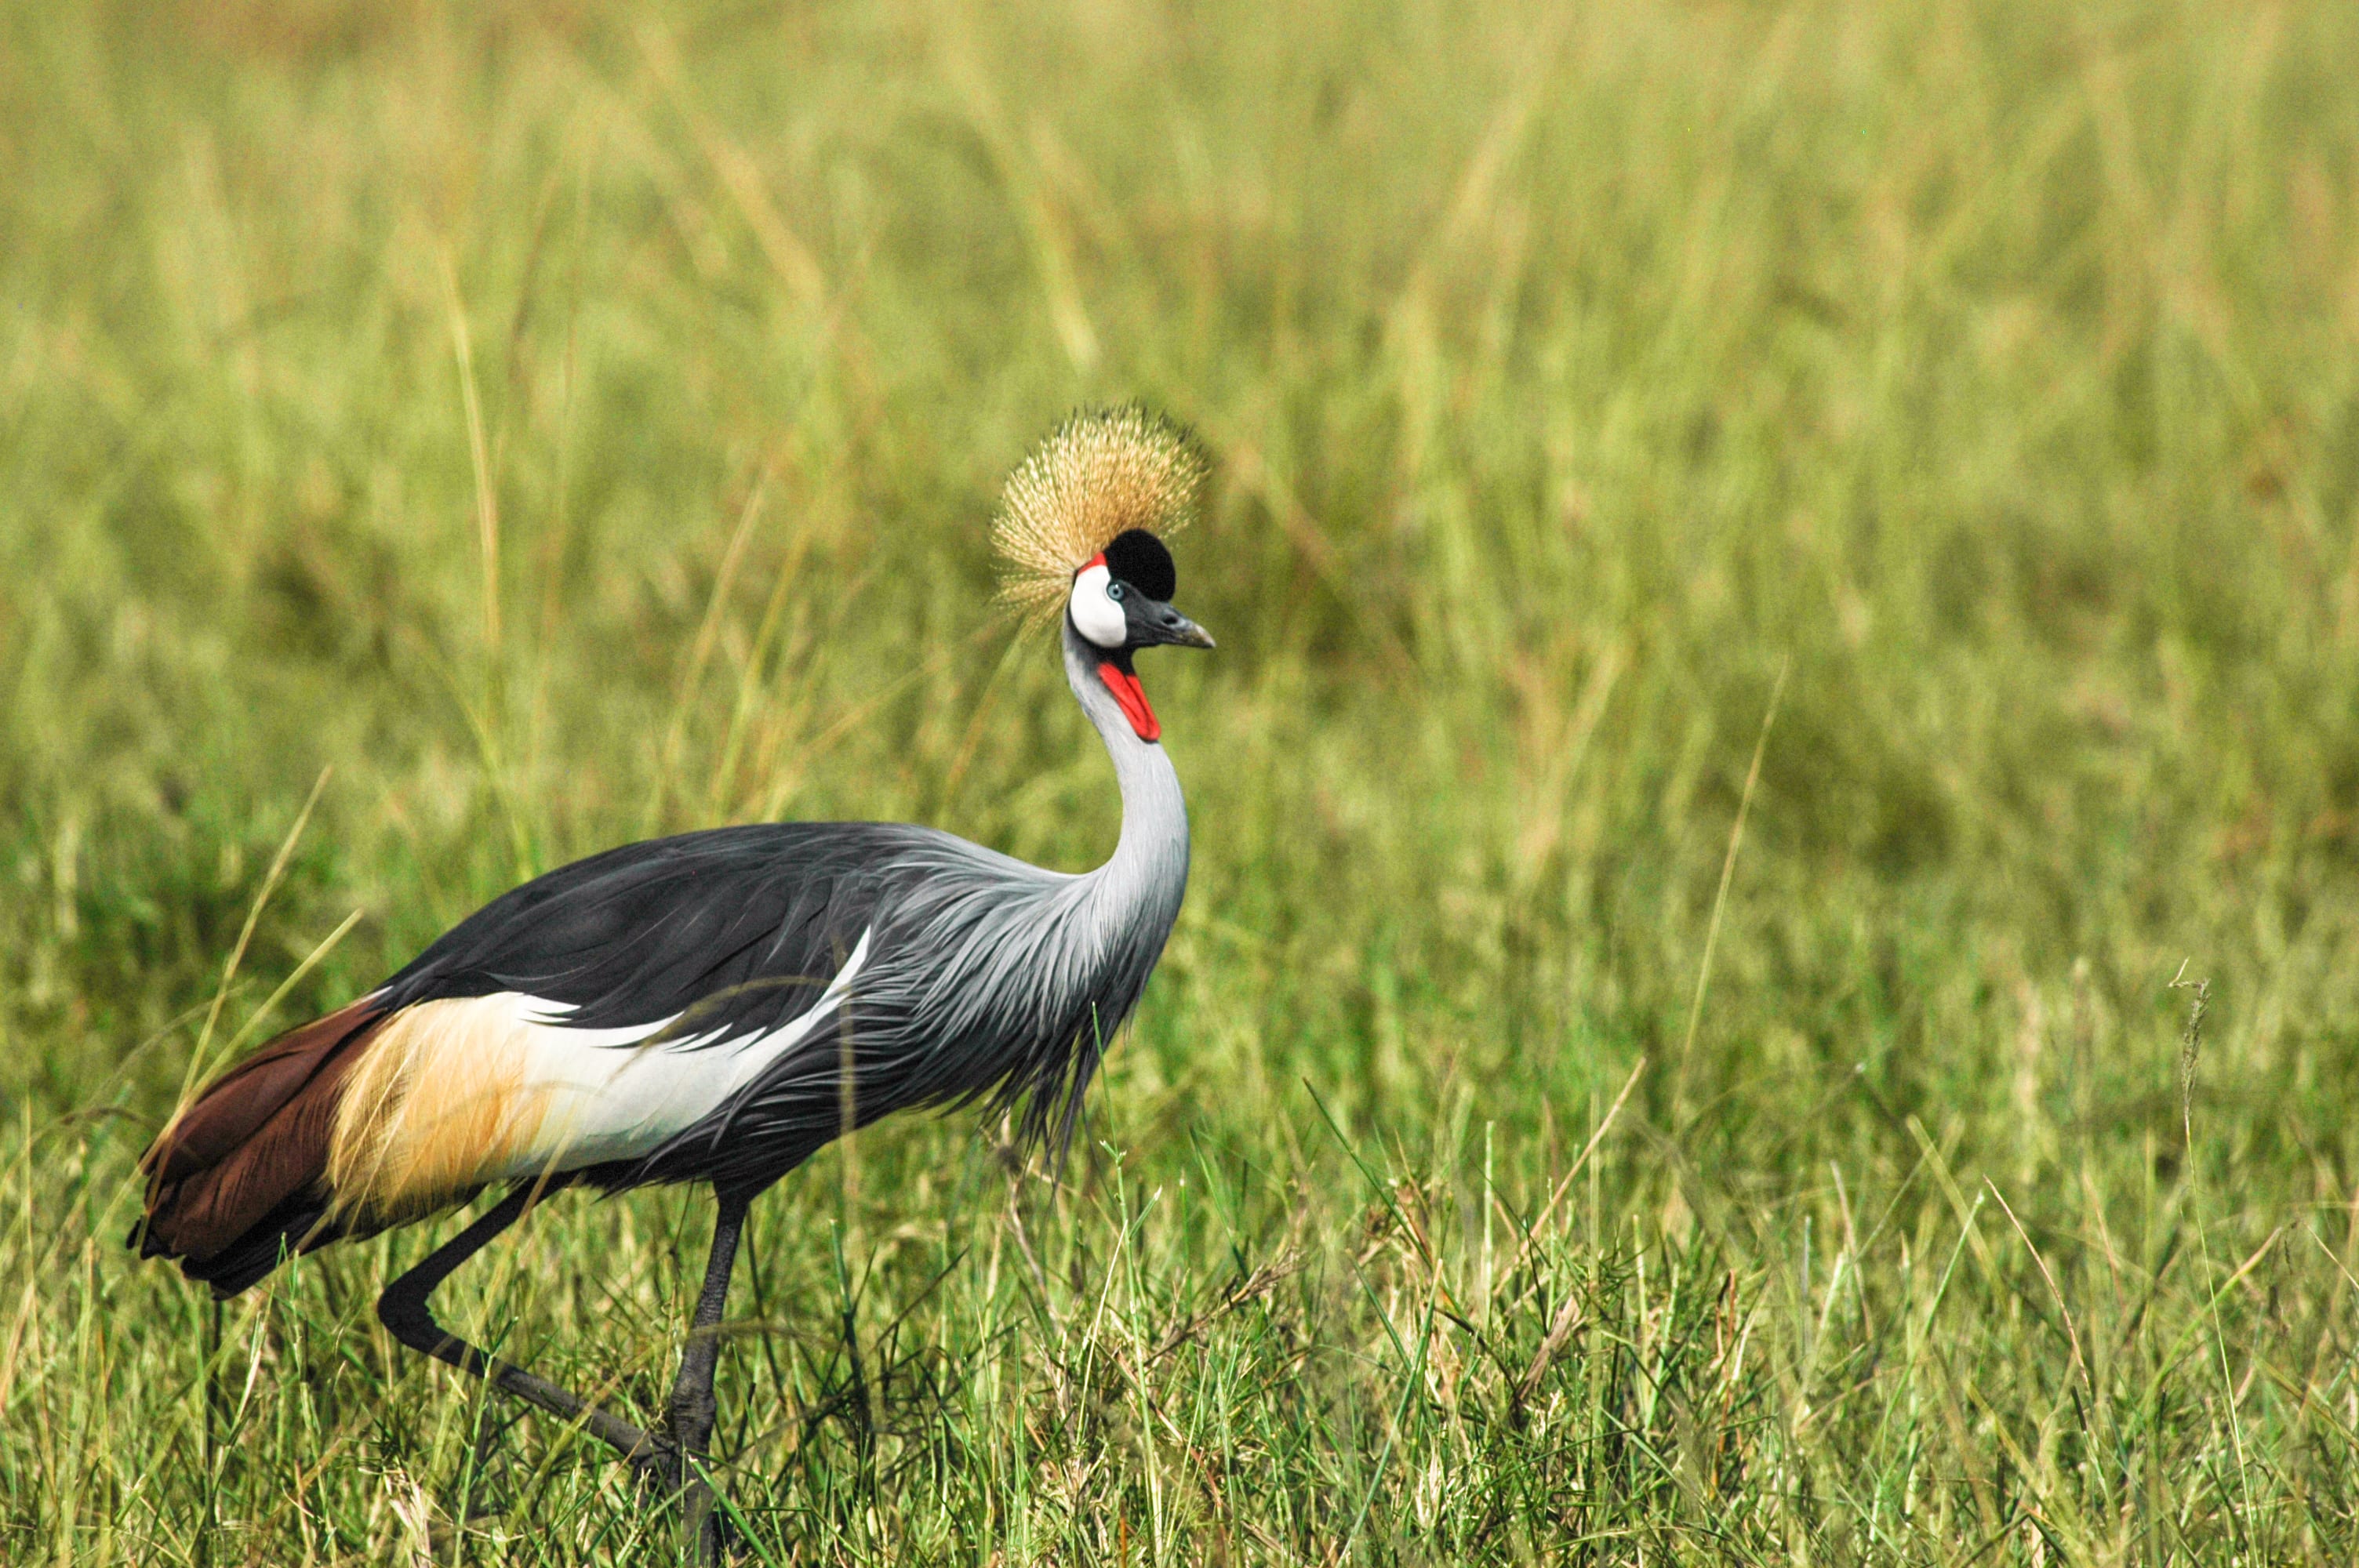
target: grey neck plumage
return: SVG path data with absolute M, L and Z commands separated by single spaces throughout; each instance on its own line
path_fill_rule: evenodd
M 1101 736 L 1114 767 L 1124 809 L 1114 853 L 1096 870 L 1077 875 L 1045 871 L 948 836 L 928 833 L 897 855 L 873 963 L 853 987 L 852 1065 L 865 1084 L 892 1086 L 860 1101 L 862 1121 L 903 1106 L 980 1098 L 995 1107 L 1021 1108 L 1025 1134 L 1062 1143 L 1100 1055 L 1136 1006 L 1177 919 L 1189 871 L 1189 824 L 1178 776 L 1162 746 L 1137 737 L 1096 669 L 1104 657 L 1066 622 L 1063 656 L 1072 694 Z M 799 1060 L 778 1081 L 788 1089 L 806 1072 L 835 1073 L 832 1044 L 827 1059 Z
M 1063 954 L 1035 970 L 1043 984 L 1033 1004 L 1060 1021 L 1032 1038 L 1051 1050 L 1035 1054 L 1009 1076 L 1002 1094 L 1023 1085 L 1027 1133 L 1053 1140 L 1062 1155 L 1081 1098 L 1105 1045 L 1134 1008 L 1169 936 L 1185 892 L 1190 856 L 1189 823 L 1178 775 L 1161 743 L 1139 739 L 1097 671 L 1105 654 L 1082 638 L 1068 617 L 1061 625 L 1064 660 L 1070 687 L 1105 746 L 1115 771 L 1124 811 L 1114 853 L 1096 870 L 1071 879 L 1048 902 L 1064 915 L 1047 924 L 1060 935 L 1042 946 Z
M 1179 777 L 1161 743 L 1140 740 L 1096 670 L 1105 655 L 1082 638 L 1068 618 L 1063 624 L 1063 656 L 1068 681 L 1080 706 L 1100 735 L 1114 766 L 1123 806 L 1120 838 L 1110 860 L 1084 878 L 1093 884 L 1093 901 L 1119 925 L 1127 924 L 1123 915 L 1146 915 L 1156 931 L 1155 946 L 1158 952 L 1184 893 L 1190 854 L 1189 823 Z

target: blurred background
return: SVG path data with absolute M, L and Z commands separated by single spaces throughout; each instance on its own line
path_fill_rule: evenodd
M 737 1490 L 772 1561 L 1623 1561 L 1626 1549 L 1829 1561 L 2346 1561 L 2352 1549 L 2359 886 L 2359 10 L 2209 0 L 1656 0 L 1549 4 L 344 5 L 0 5 L 0 1539 L 14 1560 L 635 1560 L 628 1495 L 563 1433 L 477 1427 L 466 1392 L 372 1340 L 367 1291 L 419 1235 L 327 1255 L 226 1315 L 115 1246 L 137 1203 L 130 1162 L 193 1071 L 362 989 L 517 879 L 629 838 L 764 816 L 915 818 L 1070 870 L 1107 852 L 1119 802 L 1048 646 L 997 613 L 986 529 L 1002 476 L 1074 405 L 1139 398 L 1194 426 L 1216 464 L 1205 518 L 1177 543 L 1181 602 L 1222 649 L 1145 670 L 1192 807 L 1197 862 L 1186 913 L 1061 1193 L 1004 1174 L 969 1118 L 864 1133 L 773 1195 L 722 1450 L 756 1444 Z M 544 1217 L 490 1313 L 549 1365 L 655 1388 L 702 1207 L 653 1194 Z

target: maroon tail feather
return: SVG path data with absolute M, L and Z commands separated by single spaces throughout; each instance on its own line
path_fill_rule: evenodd
M 275 1260 L 277 1234 L 264 1238 L 249 1235 L 298 1210 L 316 1216 L 325 1212 L 324 1176 L 341 1085 L 362 1049 L 388 1012 L 366 998 L 280 1036 L 211 1084 L 145 1152 L 139 1164 L 149 1179 L 145 1217 L 132 1237 L 144 1255 L 177 1258 L 193 1277 L 210 1277 L 204 1266 L 225 1252 L 252 1253 L 266 1239 Z

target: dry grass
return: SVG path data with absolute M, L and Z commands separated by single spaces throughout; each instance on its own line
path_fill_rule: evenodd
M 1222 650 L 1145 671 L 1195 811 L 1198 864 L 1187 912 L 1059 1195 L 961 1120 L 879 1129 L 815 1162 L 759 1204 L 721 1378 L 732 1497 L 770 1563 L 2349 1562 L 2359 1546 L 2359 13 L 2331 5 L 1811 3 L 991 8 L 951 1 L 861 8 L 11 5 L 0 18 L 0 1555 L 14 1563 L 645 1562 L 666 1540 L 594 1449 L 395 1353 L 367 1307 L 422 1231 L 321 1255 L 223 1312 L 123 1251 L 136 1152 L 203 1052 L 348 999 L 518 875 L 647 831 L 775 815 L 914 817 L 1069 867 L 1105 852 L 1116 803 L 1049 654 L 995 611 L 987 521 L 1006 470 L 1072 406 L 1143 397 L 1198 428 L 1214 468 L 1179 597 Z M 654 1411 L 706 1235 L 700 1198 L 556 1204 L 450 1292 L 453 1318 L 547 1375 Z M 322 767 L 334 772 L 277 878 L 267 875 Z

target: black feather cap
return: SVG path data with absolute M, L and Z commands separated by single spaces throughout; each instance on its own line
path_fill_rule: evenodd
M 1135 528 L 1123 532 L 1108 544 L 1103 553 L 1110 575 L 1146 594 L 1150 600 L 1169 603 L 1176 591 L 1176 568 L 1169 551 L 1156 535 L 1144 529 Z

